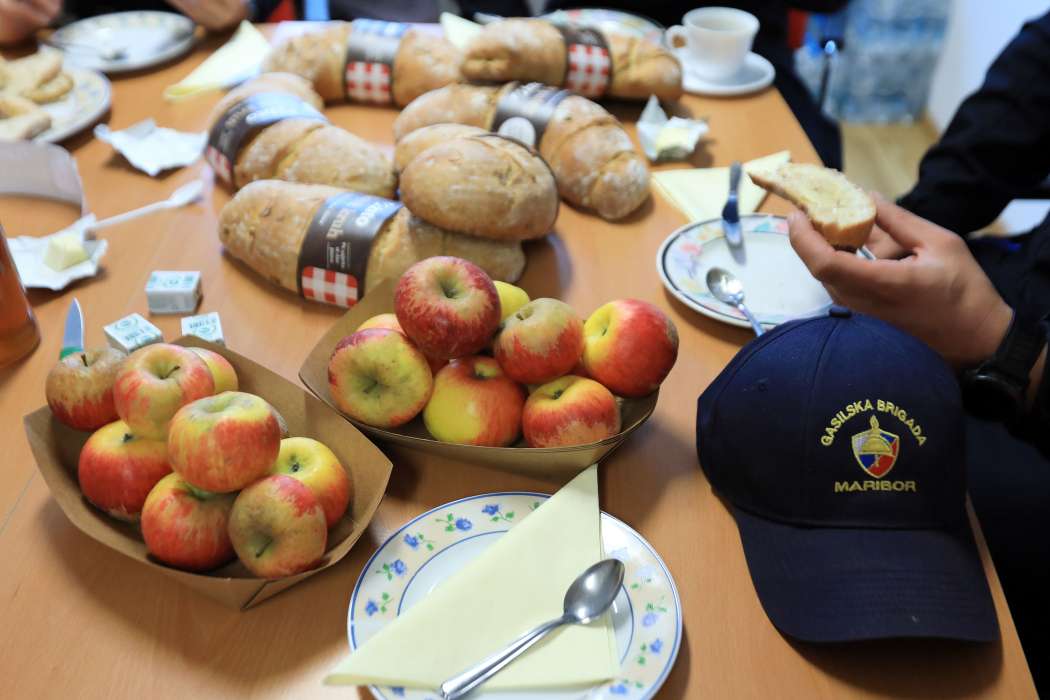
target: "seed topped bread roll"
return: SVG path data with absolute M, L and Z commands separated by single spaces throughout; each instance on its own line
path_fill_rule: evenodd
M 748 174 L 754 183 L 783 197 L 803 211 L 809 218 L 815 229 L 823 235 L 832 246 L 839 249 L 853 251 L 864 245 L 870 234 L 875 221 L 876 211 L 873 199 L 862 189 L 850 181 L 840 171 L 811 164 L 785 163 L 772 170 L 749 170 Z

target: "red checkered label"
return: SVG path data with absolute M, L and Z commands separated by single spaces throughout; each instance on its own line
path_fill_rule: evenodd
M 358 280 L 352 275 L 316 267 L 309 266 L 302 269 L 300 282 L 303 297 L 308 299 L 346 308 L 355 305 L 358 299 Z
M 349 100 L 356 102 L 389 103 L 392 101 L 391 90 L 391 66 L 379 63 L 351 62 L 346 65 L 345 81 L 346 93 Z
M 391 86 L 393 65 L 401 39 L 409 27 L 403 23 L 366 19 L 353 20 L 347 44 L 344 72 L 345 93 L 348 100 L 356 102 L 387 103 L 392 102 Z
M 205 148 L 205 159 L 211 166 L 220 179 L 229 183 L 233 183 L 232 165 L 229 158 L 222 154 L 215 146 L 210 145 Z
M 601 97 L 605 92 L 610 82 L 611 74 L 611 59 L 608 50 L 603 47 L 579 44 L 568 45 L 568 65 L 565 81 L 565 87 L 580 95 L 587 97 Z

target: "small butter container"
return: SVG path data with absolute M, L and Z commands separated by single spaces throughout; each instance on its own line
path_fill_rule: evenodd
M 145 288 L 150 314 L 178 314 L 191 313 L 196 309 L 201 297 L 201 276 L 199 271 L 153 271 L 150 276 Z
M 192 335 L 221 345 L 225 345 L 219 312 L 212 312 L 205 314 L 181 318 L 181 330 L 184 335 Z
M 163 338 L 160 330 L 139 314 L 135 313 L 103 327 L 104 332 L 110 346 L 128 353 L 152 343 L 162 342 Z

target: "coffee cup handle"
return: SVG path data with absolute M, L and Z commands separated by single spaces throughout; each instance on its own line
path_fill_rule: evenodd
M 672 51 L 684 49 L 688 47 L 688 35 L 685 29 L 682 25 L 673 25 L 666 30 L 665 35 L 666 42 Z

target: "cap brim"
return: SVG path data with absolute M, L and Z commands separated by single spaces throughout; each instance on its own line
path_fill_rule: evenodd
M 754 587 L 769 618 L 782 633 L 803 641 L 832 642 L 908 637 L 941 638 L 975 641 L 993 641 L 1000 636 L 996 612 L 970 528 L 965 524 L 957 531 L 820 528 L 797 527 L 760 518 L 733 507 Z

